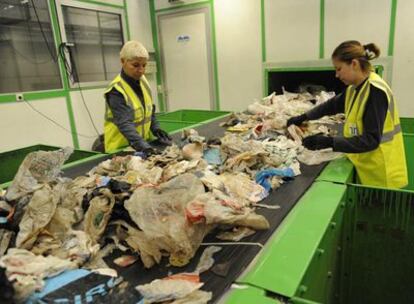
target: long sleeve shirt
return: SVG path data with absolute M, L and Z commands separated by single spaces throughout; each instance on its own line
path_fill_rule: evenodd
M 360 153 L 372 151 L 378 147 L 381 141 L 385 119 L 387 114 L 388 106 L 388 102 L 386 93 L 374 86 L 370 85 L 370 94 L 367 100 L 363 116 L 363 123 L 364 129 L 361 135 L 346 138 L 342 136 L 337 136 L 333 138 L 333 150 L 335 151 L 349 153 Z M 345 93 L 344 91 L 326 102 L 312 109 L 306 113 L 307 118 L 311 120 L 319 118 L 326 115 L 333 115 L 339 113 L 344 113 L 345 109 Z M 356 88 L 356 96 L 365 82 L 366 80 Z M 351 102 L 354 103 L 355 99 Z
M 106 101 L 113 114 L 113 121 L 114 123 L 122 134 L 128 141 L 130 145 L 136 150 L 142 150 L 149 147 L 149 144 L 137 133 L 134 123 L 134 112 L 132 108 L 128 106 L 122 94 L 115 89 L 113 89 L 106 94 Z M 136 80 L 130 77 L 122 70 L 121 73 L 121 77 L 129 84 L 136 94 L 144 108 L 144 99 L 142 90 L 140 84 L 140 80 Z M 153 104 L 153 111 L 151 119 L 151 131 L 154 131 L 159 128 L 159 124 L 156 119 L 155 114 L 156 107 Z

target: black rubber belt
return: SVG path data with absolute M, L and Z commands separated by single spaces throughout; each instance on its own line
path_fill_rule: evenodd
M 264 245 L 285 217 L 294 206 L 299 199 L 313 183 L 315 179 L 323 169 L 326 164 L 315 166 L 311 166 L 301 165 L 302 174 L 295 178 L 294 180 L 284 184 L 279 189 L 272 193 L 264 200 L 260 203 L 272 205 L 280 205 L 280 209 L 270 209 L 258 208 L 256 212 L 265 216 L 268 220 L 270 224 L 270 229 L 263 231 L 259 231 L 241 241 L 260 243 Z M 260 246 L 252 246 L 236 245 L 234 246 L 222 246 L 222 250 L 214 255 L 215 263 L 220 271 L 215 273 L 210 270 L 201 275 L 201 279 L 205 284 L 201 289 L 213 292 L 213 298 L 211 302 L 216 302 L 247 267 L 260 250 Z M 205 247 L 201 246 L 195 256 L 189 264 L 182 268 L 167 266 L 167 259 L 163 259 L 162 263 L 149 269 L 145 269 L 142 263 L 138 262 L 126 268 L 117 267 L 112 261 L 116 257 L 123 254 L 118 251 L 106 258 L 109 267 L 115 268 L 125 280 L 129 282 L 129 286 L 126 292 L 131 303 L 135 303 L 134 302 L 132 293 L 136 294 L 136 300 L 140 299 L 138 293 L 133 287 L 139 284 L 143 284 L 148 283 L 155 279 L 166 277 L 169 273 L 190 272 L 194 270 Z M 224 118 L 200 127 L 196 128 L 200 135 L 207 138 L 216 137 L 222 137 L 224 134 L 224 128 L 220 127 L 219 123 L 227 119 Z M 104 159 L 94 160 L 66 170 L 65 175 L 71 177 L 75 177 L 86 173 Z M 118 295 L 112 294 L 111 296 L 102 298 L 95 303 L 111 303 Z M 206 237 L 205 242 L 219 242 L 212 233 Z M 176 134 L 172 137 L 177 143 L 181 134 Z M 119 298 L 126 297 L 125 292 Z

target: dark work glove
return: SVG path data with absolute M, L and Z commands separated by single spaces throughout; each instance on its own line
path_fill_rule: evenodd
M 143 153 L 144 151 L 146 157 L 148 157 L 152 155 L 160 154 L 160 151 L 152 147 L 150 147 L 143 150 Z
M 301 115 L 289 118 L 287 121 L 287 127 L 288 127 L 293 124 L 298 126 L 302 124 L 302 123 L 308 119 L 305 113 Z
M 309 136 L 303 139 L 302 142 L 303 146 L 310 150 L 319 150 L 333 147 L 333 139 L 334 138 L 323 135 L 318 134 L 316 135 Z
M 162 144 L 171 145 L 171 141 L 172 139 L 168 134 L 167 132 L 161 129 L 157 129 L 152 132 L 158 139 Z

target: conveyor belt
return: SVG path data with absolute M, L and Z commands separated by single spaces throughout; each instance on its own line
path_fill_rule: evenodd
M 325 164 L 315 166 L 301 166 L 302 174 L 291 181 L 283 185 L 277 190 L 273 192 L 264 200 L 261 203 L 272 205 L 280 205 L 281 209 L 267 209 L 259 208 L 256 212 L 265 216 L 268 220 L 270 224 L 270 229 L 263 231 L 258 231 L 253 235 L 242 240 L 246 242 L 253 242 L 265 244 L 285 217 L 323 169 Z M 220 269 L 224 272 L 220 276 L 212 272 L 211 270 L 201 275 L 201 280 L 206 283 L 201 289 L 213 292 L 213 302 L 217 301 L 250 263 L 262 248 L 258 246 L 235 245 L 231 246 L 223 246 L 221 251 L 214 255 L 215 261 L 215 265 L 220 265 Z M 114 294 L 101 298 L 100 302 L 95 301 L 94 303 L 111 303 L 115 300 L 120 303 L 137 303 L 140 297 L 133 287 L 139 284 L 148 283 L 157 278 L 161 278 L 166 276 L 170 273 L 185 272 L 190 272 L 194 270 L 201 254 L 205 247 L 201 246 L 189 265 L 183 268 L 167 267 L 165 258 L 161 264 L 150 269 L 145 269 L 140 261 L 126 268 L 120 268 L 113 264 L 111 261 L 122 253 L 117 252 L 106 259 L 109 266 L 117 270 L 120 275 L 130 283 L 126 293 L 118 296 Z M 219 123 L 226 120 L 226 117 L 197 128 L 199 134 L 207 138 L 216 137 L 220 137 L 224 135 L 224 129 L 219 126 Z M 66 176 L 73 177 L 84 174 L 104 159 L 100 159 L 85 163 L 69 169 L 64 172 Z M 220 242 L 211 234 L 205 238 L 205 242 Z M 173 136 L 174 140 L 179 140 L 180 133 Z

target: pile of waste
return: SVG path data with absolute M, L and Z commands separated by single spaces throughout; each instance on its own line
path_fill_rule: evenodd
M 61 176 L 61 167 L 72 152 L 71 148 L 48 152 L 40 151 L 29 154 L 22 163 L 10 187 L 0 195 L 1 236 L 0 251 L 0 268 L 4 285 L 11 287 L 3 295 L 20 303 L 44 287 L 44 280 L 70 269 L 108 269 L 103 258 L 116 249 L 125 253 L 113 262 L 125 268 L 140 259 L 145 268 L 151 268 L 167 258 L 171 266 L 185 266 L 191 261 L 207 234 L 216 231 L 218 239 L 235 242 L 260 230 L 269 229 L 269 220 L 255 212 L 256 208 L 273 208 L 259 203 L 270 193 L 299 174 L 301 163 L 316 164 L 341 156 L 331 151 L 308 151 L 301 144 L 303 137 L 318 133 L 330 134 L 334 132 L 325 124 L 341 122 L 340 116 L 307 123 L 303 127 L 291 126 L 286 129 L 286 120 L 292 116 L 300 114 L 333 96 L 324 92 L 315 96 L 308 93 L 298 94 L 285 92 L 282 96 L 273 94 L 249 106 L 246 113 L 233 113 L 223 125 L 227 131 L 223 137 L 207 139 L 192 129 L 183 131 L 181 142 L 168 147 L 160 154 L 145 158 L 134 155 L 116 156 L 102 162 L 85 175 L 70 179 Z M 206 303 L 211 297 L 211 292 L 202 291 L 199 274 L 209 269 L 214 263 L 213 254 L 221 248 L 214 246 L 206 248 L 194 272 L 176 274 L 136 287 L 148 303 Z

